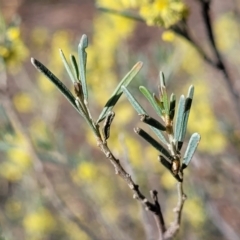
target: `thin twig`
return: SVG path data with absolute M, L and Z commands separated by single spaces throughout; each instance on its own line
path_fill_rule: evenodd
M 159 239 L 163 239 L 163 235 L 166 230 L 165 224 L 161 209 L 160 205 L 158 201 L 158 192 L 155 190 L 151 191 L 150 192 L 151 196 L 154 201 L 155 205 L 158 209 L 158 212 L 161 213 L 159 217 L 160 218 L 159 220 L 161 221 L 158 221 L 158 219 L 156 219 L 157 227 L 158 225 L 159 235 Z M 156 215 L 153 216 L 156 218 Z
M 178 202 L 176 207 L 174 210 L 175 214 L 175 218 L 171 225 L 164 234 L 164 240 L 171 239 L 175 236 L 178 231 L 180 227 L 182 211 L 184 204 L 185 201 L 187 197 L 186 196 L 183 190 L 183 184 L 182 182 L 178 182 L 177 184 L 178 196 Z
M 108 147 L 106 142 L 103 142 L 101 138 L 97 138 L 97 144 L 98 146 L 114 167 L 115 171 L 115 173 L 124 179 L 128 185 L 130 189 L 134 192 L 133 197 L 133 198 L 138 200 L 144 205 L 146 210 L 148 210 L 154 214 L 154 216 L 159 232 L 159 240 L 160 240 L 164 239 L 162 237 L 165 230 L 165 227 L 162 214 L 161 209 L 156 196 L 157 192 L 155 190 L 154 199 L 154 203 L 151 203 L 141 192 L 138 185 L 133 181 L 130 174 L 128 174 L 122 166 L 119 160 L 114 157 L 114 156 Z

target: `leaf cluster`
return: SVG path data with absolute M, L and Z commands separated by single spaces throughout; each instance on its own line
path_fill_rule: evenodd
M 31 59 L 33 65 L 40 71 L 52 82 L 56 85 L 56 86 L 68 100 L 76 110 L 84 119 L 93 131 L 96 137 L 106 142 L 110 135 L 110 130 L 111 124 L 114 118 L 115 114 L 112 110 L 117 103 L 123 93 L 124 93 L 129 101 L 140 116 L 140 120 L 148 125 L 160 141 L 156 140 L 145 131 L 139 128 L 133 130 L 150 144 L 159 151 L 159 160 L 173 175 L 179 181 L 183 181 L 183 171 L 189 164 L 200 140 L 200 134 L 194 133 L 191 137 L 186 150 L 182 162 L 180 150 L 181 151 L 186 133 L 188 120 L 193 98 L 194 91 L 194 87 L 190 85 L 187 97 L 182 95 L 179 100 L 178 106 L 176 109 L 176 99 L 175 94 L 171 94 L 170 98 L 168 97 L 164 75 L 161 71 L 160 73 L 159 90 L 158 96 L 145 87 L 140 85 L 139 90 L 150 103 L 156 113 L 160 117 L 161 121 L 156 120 L 147 113 L 135 98 L 129 91 L 127 87 L 142 67 L 142 62 L 136 63 L 130 71 L 125 75 L 111 95 L 103 108 L 96 121 L 93 120 L 90 109 L 88 105 L 88 91 L 86 71 L 87 57 L 86 49 L 88 45 L 88 39 L 86 35 L 83 35 L 78 46 L 78 62 L 74 55 L 70 55 L 70 65 L 61 49 L 60 50 L 60 55 L 66 70 L 74 87 L 75 97 L 70 91 L 49 69 L 36 59 Z M 102 128 L 102 135 L 100 132 L 100 123 L 105 119 Z

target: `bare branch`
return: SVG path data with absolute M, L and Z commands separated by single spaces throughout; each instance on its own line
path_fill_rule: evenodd
M 178 200 L 177 205 L 174 210 L 175 214 L 175 218 L 171 225 L 164 234 L 164 239 L 171 239 L 175 236 L 178 231 L 180 227 L 182 211 L 184 204 L 185 201 L 187 197 L 183 191 L 183 184 L 182 182 L 178 182 L 177 185 L 178 196 Z
M 240 97 L 239 93 L 234 89 L 234 84 L 228 72 L 222 57 L 216 43 L 215 37 L 213 32 L 212 23 L 210 15 L 210 12 L 211 0 L 198 0 L 201 5 L 201 11 L 203 20 L 206 30 L 207 36 L 209 40 L 211 47 L 216 59 L 216 62 L 214 66 L 216 69 L 222 72 L 223 76 L 228 88 L 229 92 L 231 93 L 235 108 L 237 110 L 237 114 L 240 120 L 240 107 L 239 103 Z

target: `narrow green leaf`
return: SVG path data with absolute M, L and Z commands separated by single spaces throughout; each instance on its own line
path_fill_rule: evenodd
M 182 125 L 182 129 L 181 133 L 180 140 L 181 141 L 183 142 L 186 134 L 187 127 L 189 115 L 192 103 L 194 92 L 194 86 L 191 85 L 189 88 L 188 95 L 185 101 L 184 114 L 183 122 Z
M 152 106 L 156 112 L 159 116 L 162 116 L 162 113 L 160 108 L 154 98 L 150 91 L 145 87 L 144 86 L 140 86 L 139 89 L 144 96 L 145 96 Z
M 86 70 L 87 56 L 87 52 L 85 50 L 88 46 L 88 39 L 87 35 L 83 34 L 79 44 L 78 47 L 79 63 L 79 67 L 80 79 L 82 84 L 84 96 L 84 98 L 87 103 L 88 100 L 88 92 L 86 78 Z
M 134 108 L 138 113 L 139 114 L 146 114 L 146 112 L 143 108 L 133 96 L 128 90 L 125 86 L 121 86 L 122 91 L 123 91 L 127 98 Z
M 153 138 L 146 132 L 143 129 L 139 128 L 135 128 L 134 131 L 143 138 L 154 147 L 160 152 L 164 155 L 169 159 L 171 159 L 172 158 L 169 152 L 158 142 Z
M 170 104 L 169 115 L 171 120 L 175 119 L 174 118 L 175 113 L 176 99 L 175 94 L 172 93 L 170 99 Z
M 72 67 L 74 71 L 75 79 L 79 80 L 79 71 L 77 61 L 74 55 L 71 54 L 70 57 Z
M 191 137 L 188 144 L 187 148 L 184 155 L 183 160 L 182 169 L 186 168 L 190 162 L 193 156 L 194 152 L 195 152 L 201 138 L 200 134 L 196 133 L 193 133 Z
M 74 74 L 72 72 L 72 70 L 71 70 L 69 65 L 62 50 L 60 49 L 59 48 L 60 55 L 63 62 L 66 70 L 67 70 L 69 76 L 72 82 L 74 83 L 76 80 L 74 77 Z
M 140 119 L 141 121 L 157 129 L 162 131 L 166 131 L 166 127 L 161 123 L 155 119 L 151 117 L 144 114 L 142 114 Z
M 182 95 L 180 98 L 178 105 L 178 109 L 176 119 L 174 133 L 174 137 L 176 141 L 180 141 L 181 133 L 182 129 L 182 125 L 184 116 L 185 102 L 185 97 Z
M 170 171 L 172 171 L 172 165 L 171 161 L 166 159 L 163 155 L 159 155 L 158 158 L 159 161 Z
M 167 93 L 166 89 L 166 85 L 164 75 L 162 71 L 160 71 L 160 81 L 161 95 L 162 93 L 161 100 L 162 100 L 165 112 L 165 114 L 169 115 L 169 105 Z
M 160 80 L 160 86 L 162 87 L 166 87 L 165 79 L 164 74 L 161 70 L 159 74 Z
M 121 96 L 123 92 L 123 89 L 120 87 L 125 86 L 126 88 L 139 71 L 141 68 L 143 64 L 142 62 L 137 62 L 133 67 L 125 76 L 120 82 L 114 91 L 109 100 L 108 100 L 98 118 L 97 123 L 101 122 L 106 116 L 109 111 L 114 107 Z
M 122 89 L 129 101 L 132 105 L 134 108 L 138 113 L 139 114 L 144 115 L 142 114 L 148 115 L 147 113 L 138 102 L 133 96 L 127 89 L 125 86 L 120 87 L 122 88 Z M 153 127 L 150 127 L 151 129 L 162 142 L 166 145 L 168 145 L 168 143 L 163 135 L 160 130 L 157 129 Z
M 163 135 L 161 131 L 153 127 L 150 127 L 151 129 L 162 142 L 166 145 L 168 145 L 168 143 Z
M 47 68 L 40 62 L 37 60 L 33 58 L 31 58 L 31 62 L 34 66 L 34 67 L 45 75 L 62 93 L 72 105 L 79 113 L 83 116 L 76 105 L 75 101 L 75 97 L 72 94 L 62 82 Z

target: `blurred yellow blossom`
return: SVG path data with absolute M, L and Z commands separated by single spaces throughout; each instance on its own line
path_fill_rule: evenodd
M 37 118 L 36 118 L 31 121 L 30 130 L 30 132 L 33 137 L 43 141 L 48 139 L 47 128 L 46 122 L 44 120 Z
M 167 42 L 171 42 L 174 41 L 175 37 L 175 33 L 173 31 L 169 30 L 165 31 L 162 33 L 162 40 Z
M 92 38 L 92 42 L 87 50 L 89 54 L 88 68 L 89 70 L 88 78 L 89 80 L 88 82 L 94 93 L 94 100 L 102 106 L 106 103 L 116 85 L 117 77 L 115 71 L 114 72 L 116 52 L 120 42 L 128 37 L 133 31 L 135 25 L 134 21 L 129 20 L 119 16 L 112 15 L 100 14 L 95 18 L 94 23 L 94 34 Z M 102 6 L 116 9 L 121 8 L 121 2 L 119 1 L 100 0 L 96 2 Z M 104 60 L 102 57 L 104 53 Z
M 83 161 L 85 162 L 81 162 L 77 167 L 77 168 L 72 171 L 72 177 L 75 182 L 81 182 L 81 181 L 85 183 L 89 182 L 93 182 L 96 181 L 97 172 L 95 164 L 87 161 Z
M 21 135 L 6 135 L 5 137 L 5 141 L 10 144 L 14 146 L 6 151 L 6 157 L 5 161 L 1 164 L 0 170 L 0 174 L 4 177 L 8 179 L 10 181 L 19 181 L 22 177 L 25 172 L 31 167 L 32 161 L 30 156 L 28 152 L 27 151 L 27 144 L 24 139 Z
M 44 234 L 48 233 L 54 230 L 56 226 L 56 222 L 54 218 L 50 212 L 46 209 L 45 208 L 41 208 L 35 212 L 30 213 L 25 216 L 23 222 L 24 227 L 26 232 L 29 234 L 33 235 Z
M 166 170 L 168 169 L 164 169 L 164 170 L 160 177 L 161 187 L 162 185 L 165 189 L 169 190 L 174 189 L 174 185 L 175 187 L 177 182 L 176 180 L 169 171 Z M 163 166 L 162 166 L 162 167 L 166 168 Z
M 69 56 L 72 51 L 71 52 L 71 47 L 70 40 L 71 40 L 69 32 L 62 30 L 61 31 L 57 31 L 53 34 L 51 43 L 51 47 L 50 51 L 49 56 L 51 56 L 48 63 L 47 64 L 45 63 L 52 72 L 65 83 L 65 78 L 63 81 L 62 77 L 65 72 L 63 63 L 59 54 L 59 49 L 63 49 L 65 56 Z M 46 94 L 52 95 L 56 88 L 45 76 L 40 73 L 37 77 L 37 83 L 40 90 Z M 39 32 L 43 31 L 44 32 L 43 28 L 38 30 Z M 47 37 L 47 33 L 43 36 Z
M 31 34 L 31 36 L 33 43 L 39 47 L 41 47 L 47 42 L 49 35 L 47 29 L 48 28 L 38 27 L 36 28 L 34 28 Z
M 14 70 L 13 73 L 18 69 L 19 64 L 25 60 L 28 55 L 28 50 L 21 38 L 20 32 L 20 28 L 17 26 L 12 26 L 10 27 L 6 27 L 6 29 L 0 29 L 1 32 L 2 30 L 2 37 L 0 40 L 0 56 L 4 58 L 3 59 L 5 62 L 7 66 L 11 68 L 11 70 Z
M 201 229 L 201 225 L 203 224 L 205 220 L 204 209 L 201 201 L 199 200 L 201 199 L 191 197 L 190 199 L 186 201 L 185 206 L 183 211 L 185 216 L 189 219 L 188 220 L 194 228 L 196 228 Z
M 176 50 L 178 53 L 179 51 L 178 56 L 183 56 L 178 60 L 180 60 L 181 66 L 183 70 L 190 74 L 194 75 L 202 73 L 203 68 L 204 64 L 202 59 L 196 50 L 185 40 L 181 38 L 177 37 L 175 42 L 174 43 Z
M 175 24 L 187 16 L 188 11 L 187 7 L 182 1 L 178 0 L 155 0 L 151 1 L 148 1 L 140 6 L 140 15 L 145 19 L 146 19 L 148 25 L 158 25 L 167 28 Z
M 34 107 L 34 101 L 33 99 L 29 94 L 21 92 L 22 93 L 18 93 L 14 96 L 13 101 L 15 108 L 16 106 L 17 111 L 21 112 L 22 113 L 26 113 L 32 111 Z
M 7 151 L 7 155 L 8 159 L 9 160 L 16 164 L 16 166 L 18 166 L 20 170 L 24 171 L 26 170 L 30 167 L 32 162 L 29 154 L 27 153 L 25 149 L 17 148 L 11 148 L 11 149 Z
M 5 59 L 9 56 L 10 52 L 8 48 L 4 46 L 0 46 L 0 56 L 4 58 Z
M 220 16 L 215 22 L 215 30 L 217 46 L 224 52 L 228 52 L 232 49 L 236 49 L 236 45 L 239 45 L 240 36 L 238 23 L 234 16 L 234 13 L 229 12 Z M 235 55 L 235 50 L 234 53 Z
M 19 66 L 19 64 L 23 62 L 27 57 L 29 54 L 28 50 L 22 41 L 23 40 L 15 40 L 15 41 L 11 43 L 11 44 L 8 48 L 9 53 L 8 53 L 4 59 L 6 63 L 13 71 L 15 67 L 20 67 Z M 19 69 L 17 68 L 14 70 Z M 13 72 L 14 74 L 14 71 Z
M 0 166 L 0 175 L 5 178 L 11 182 L 15 182 L 19 181 L 22 177 L 23 174 L 21 169 L 15 164 L 10 162 L 4 161 L 6 162 L 1 163 Z
M 64 224 L 64 230 L 66 231 L 68 238 L 68 240 L 90 240 L 90 239 L 87 234 L 78 227 L 75 223 L 68 221 L 67 220 Z
M 114 109 L 116 116 L 113 123 L 114 124 L 117 126 L 121 125 L 125 125 L 131 121 L 135 113 L 132 107 L 129 103 L 130 102 L 124 102 L 126 103 L 121 103 L 116 105 L 116 109 L 115 107 Z
M 7 29 L 7 33 L 6 33 L 8 40 L 12 41 L 17 40 L 20 36 L 20 31 L 19 27 L 11 27 Z
M 38 75 L 37 79 L 37 83 L 40 90 L 45 93 L 50 94 L 56 89 L 55 85 L 51 82 L 47 80 L 45 76 L 41 74 L 42 75 Z

